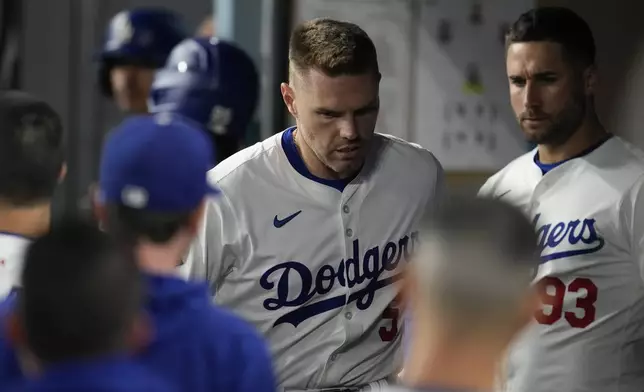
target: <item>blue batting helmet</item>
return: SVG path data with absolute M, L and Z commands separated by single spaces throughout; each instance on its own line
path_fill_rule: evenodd
M 221 151 L 222 146 L 216 144 L 234 143 L 238 147 L 244 137 L 257 106 L 259 93 L 259 79 L 258 72 L 250 56 L 240 48 L 229 42 L 215 38 L 190 38 L 183 41 L 173 49 L 164 68 L 157 72 L 151 91 L 149 108 L 150 112 L 168 111 L 180 114 L 196 122 L 210 134 L 219 151 L 218 157 L 222 159 L 236 151 Z
M 99 71 L 99 82 L 102 90 L 108 97 L 112 94 L 109 74 L 112 67 L 118 65 L 135 65 L 155 69 L 163 67 L 169 54 L 175 46 L 189 35 L 180 16 L 172 11 L 160 8 L 139 8 L 137 9 L 123 11 L 115 15 L 111 20 L 108 27 L 104 44 L 98 56 L 100 62 Z

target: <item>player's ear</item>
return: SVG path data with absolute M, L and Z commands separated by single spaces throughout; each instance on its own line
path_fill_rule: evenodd
M 149 315 L 145 312 L 141 311 L 134 320 L 128 333 L 127 340 L 127 346 L 130 351 L 135 354 L 144 351 L 152 341 L 154 332 L 153 329 L 153 324 Z
M 208 198 L 204 198 L 198 207 L 193 211 L 189 217 L 188 222 L 188 228 L 190 235 L 196 235 L 202 223 L 205 214 L 206 204 L 208 202 Z
M 67 175 L 68 169 L 67 163 L 65 162 L 62 163 L 58 178 L 58 182 L 59 184 L 63 182 L 65 179 Z
M 88 191 L 90 196 L 92 210 L 94 217 L 99 223 L 99 225 L 104 226 L 107 219 L 107 209 L 100 196 L 100 192 L 97 184 L 91 184 Z
M 597 67 L 594 65 L 589 65 L 584 71 L 584 89 L 587 96 L 594 95 L 596 91 L 598 83 L 598 76 Z
M 281 93 L 285 104 L 288 110 L 293 117 L 297 119 L 297 109 L 295 103 L 295 98 L 294 91 L 290 84 L 286 83 L 281 83 L 280 88 Z

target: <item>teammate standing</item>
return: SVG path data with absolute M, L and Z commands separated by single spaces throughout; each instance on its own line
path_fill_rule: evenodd
M 436 217 L 429 222 L 422 236 L 421 245 L 406 280 L 405 298 L 415 321 L 410 344 L 411 351 L 406 358 L 404 386 L 390 391 L 428 391 L 439 392 L 492 391 L 498 371 L 498 365 L 511 341 L 531 320 L 534 312 L 540 305 L 538 296 L 530 284 L 539 263 L 536 236 L 528 219 L 518 210 L 500 201 L 464 198 L 454 200 L 442 206 Z
M 520 16 L 508 32 L 506 61 L 512 105 L 524 133 L 529 141 L 539 145 L 535 150 L 518 158 L 488 180 L 479 195 L 503 199 L 517 205 L 529 215 L 538 234 L 542 260 L 537 277 L 537 286 L 543 299 L 543 308 L 535 313 L 535 323 L 518 342 L 509 355 L 507 390 L 522 392 L 580 391 L 589 392 L 640 392 L 644 383 L 644 192 L 644 163 L 642 152 L 621 139 L 608 133 L 599 121 L 594 105 L 597 75 L 594 40 L 588 24 L 567 8 L 535 8 Z
M 215 14 L 210 14 L 205 17 L 199 25 L 195 33 L 196 37 L 205 37 L 210 38 L 216 35 L 215 22 L 214 24 Z
M 94 227 L 84 223 L 68 221 L 36 240 L 27 251 L 21 289 L 18 293 L 14 312 L 6 324 L 16 344 L 30 354 L 25 360 L 34 365 L 32 378 L 17 384 L 15 388 L 5 385 L 1 389 L 6 392 L 69 391 L 135 392 L 143 391 L 158 392 L 175 391 L 146 368 L 132 360 L 131 354 L 148 340 L 149 329 L 142 313 L 144 289 L 136 263 L 122 252 L 118 244 Z
M 415 247 L 419 219 L 434 208 L 443 179 L 441 165 L 429 151 L 391 136 L 374 133 L 379 107 L 380 74 L 375 47 L 366 33 L 354 24 L 327 19 L 316 19 L 296 26 L 290 41 L 290 81 L 281 85 L 283 98 L 297 125 L 241 151 L 218 165 L 208 173 L 221 189 L 221 198 L 207 204 L 204 226 L 183 267 L 185 272 L 195 278 L 208 278 L 216 301 L 250 320 L 269 339 L 280 386 L 286 389 L 355 388 L 383 385 L 401 369 L 401 316 L 395 302 L 399 290 L 393 283 L 399 279 L 401 269 Z
M 14 286 L 18 286 L 22 265 L 23 254 L 31 239 L 47 232 L 50 226 L 52 197 L 58 184 L 64 179 L 66 172 L 64 153 L 63 128 L 58 114 L 46 103 L 26 93 L 17 91 L 0 91 L 0 170 L 0 299 L 6 297 Z
M 243 146 L 247 130 L 255 112 L 259 97 L 259 76 L 253 61 L 248 54 L 234 44 L 215 38 L 188 38 L 174 48 L 165 67 L 156 74 L 150 96 L 150 113 L 171 111 L 180 114 L 193 121 L 205 131 L 211 138 L 217 160 L 223 160 L 238 151 Z
M 156 69 L 163 67 L 173 47 L 189 35 L 178 15 L 168 10 L 157 8 L 139 8 L 118 13 L 112 18 L 108 27 L 104 44 L 98 56 L 99 66 L 99 85 L 103 94 L 109 98 L 113 98 L 120 109 L 128 113 L 148 113 L 147 100 Z
M 186 392 L 275 392 L 275 382 L 272 365 L 267 346 L 252 326 L 225 310 L 213 306 L 206 284 L 188 282 L 176 276 L 177 264 L 193 241 L 203 216 L 205 199 L 216 190 L 207 183 L 206 173 L 212 164 L 212 154 L 206 135 L 201 131 L 167 113 L 132 117 L 111 133 L 104 146 L 101 162 L 99 185 L 99 198 L 95 204 L 99 220 L 106 229 L 125 243 L 134 247 L 138 263 L 145 276 L 149 293 L 146 307 L 152 318 L 155 336 L 147 348 L 139 354 L 141 361 L 163 376 L 169 383 Z

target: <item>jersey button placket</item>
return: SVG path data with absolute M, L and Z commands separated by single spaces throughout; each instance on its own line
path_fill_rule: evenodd
M 352 228 L 350 227 L 352 219 L 351 209 L 348 203 L 341 204 L 341 219 L 344 230 L 345 244 L 345 260 L 347 260 L 353 256 L 353 250 L 354 232 Z M 345 264 L 344 274 L 345 272 L 346 288 L 345 294 L 346 296 L 347 302 L 344 307 L 345 311 L 344 316 L 346 339 L 348 339 L 350 334 L 349 327 L 349 320 L 351 320 L 351 313 L 349 310 L 351 309 L 351 305 L 348 301 L 350 294 L 352 290 L 349 286 L 349 280 L 350 278 L 348 270 Z

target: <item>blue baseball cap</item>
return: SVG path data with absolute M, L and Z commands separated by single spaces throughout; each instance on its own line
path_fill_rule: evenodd
M 104 145 L 100 167 L 99 196 L 104 203 L 112 203 L 137 209 L 169 213 L 190 211 L 198 207 L 205 197 L 219 193 L 217 188 L 208 182 L 207 171 L 213 167 L 214 158 L 210 142 L 206 134 L 177 115 L 168 113 L 161 113 L 154 115 L 141 115 L 128 118 L 110 133 Z

